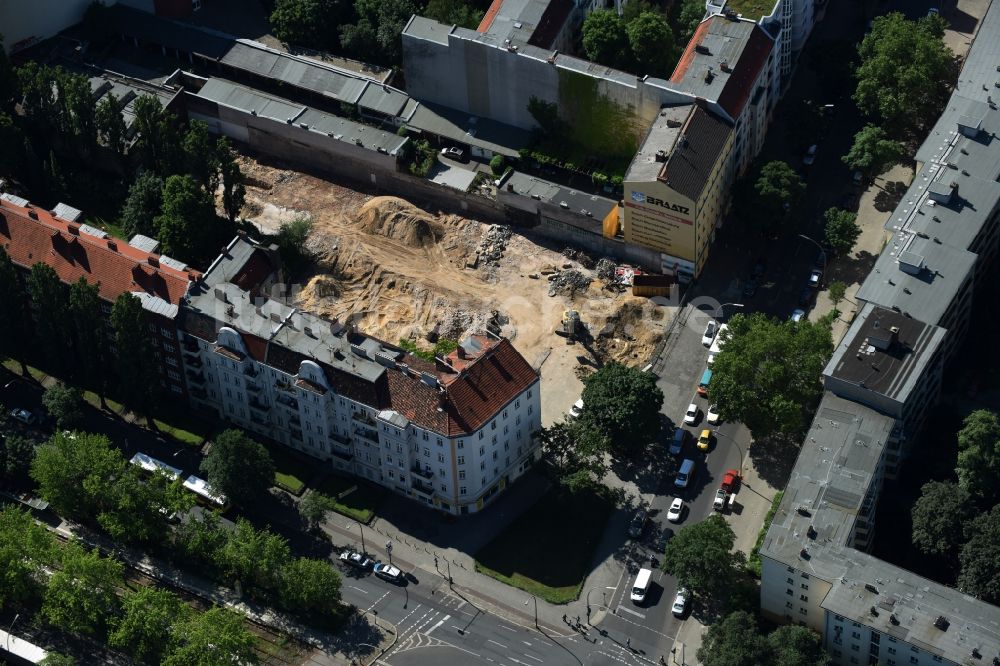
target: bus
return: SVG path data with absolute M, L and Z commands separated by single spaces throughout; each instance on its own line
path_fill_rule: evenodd
M 207 481 L 191 474 L 183 481 L 183 486 L 190 491 L 195 494 L 199 501 L 221 508 L 226 508 L 228 504 L 228 498 L 223 494 L 219 493 L 209 485 Z
M 167 464 L 144 453 L 138 452 L 131 458 L 130 463 L 151 474 L 161 472 L 173 481 L 181 477 L 182 470 Z

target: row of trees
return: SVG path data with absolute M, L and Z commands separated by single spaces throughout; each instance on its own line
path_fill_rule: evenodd
M 621 16 L 613 9 L 599 9 L 591 12 L 584 21 L 582 31 L 582 44 L 588 59 L 606 66 L 634 73 L 640 76 L 645 75 L 667 79 L 678 57 L 674 35 L 664 15 L 658 11 L 652 10 L 641 11 L 633 16 Z M 625 4 L 626 10 L 643 3 L 638 1 Z
M 1000 487 L 1000 421 L 995 413 L 987 410 L 976 410 L 966 418 L 958 435 L 958 455 L 955 472 L 957 480 L 932 481 L 922 486 L 921 495 L 912 508 L 912 540 L 917 549 L 945 564 L 947 568 L 958 571 L 958 585 L 962 590 L 992 603 L 1000 603 Z
M 128 407 L 148 415 L 159 387 L 159 380 L 148 336 L 147 323 L 140 299 L 129 293 L 120 294 L 110 310 L 110 329 L 106 326 L 98 284 L 90 284 L 83 278 L 69 286 L 65 285 L 51 267 L 43 263 L 34 264 L 25 279 L 4 250 L 0 247 L 0 310 L 6 314 L 0 320 L 0 355 L 18 359 L 26 375 L 26 362 L 31 358 L 44 358 L 51 372 L 97 392 L 102 398 L 114 388 Z M 108 355 L 109 343 L 113 343 L 117 354 Z
M 171 592 L 153 587 L 142 587 L 133 592 L 125 583 L 122 563 L 113 558 L 101 556 L 97 550 L 88 551 L 76 541 L 60 545 L 52 534 L 36 523 L 28 513 L 13 507 L 0 509 L 0 569 L 0 608 L 24 609 L 40 598 L 40 618 L 53 626 L 71 633 L 105 639 L 110 646 L 125 651 L 137 660 L 173 666 L 192 664 L 256 664 L 255 639 L 239 615 L 218 607 L 202 612 L 196 611 Z
M 755 616 L 745 611 L 735 611 L 709 627 L 697 652 L 698 661 L 704 666 L 755 666 L 759 664 L 771 664 L 777 666 L 824 666 L 830 662 L 830 657 L 822 647 L 820 636 L 805 626 L 795 625 L 782 625 L 766 635 L 762 634 Z
M 176 480 L 159 472 L 145 479 L 103 435 L 77 433 L 57 433 L 37 451 L 30 473 L 41 495 L 59 515 L 96 525 L 118 542 L 168 550 L 180 561 L 227 582 L 238 581 L 250 593 L 273 600 L 286 609 L 313 621 L 334 619 L 340 611 L 340 578 L 327 561 L 293 558 L 286 540 L 266 530 L 258 530 L 241 518 L 233 529 L 224 528 L 215 514 L 206 512 L 197 518 L 189 516 L 174 532 L 169 528 L 167 516 L 177 514 L 187 515 L 194 504 L 193 496 Z M 264 448 L 233 429 L 214 440 L 212 453 L 202 463 L 210 482 L 229 492 L 238 492 L 238 487 L 266 488 L 273 481 L 274 468 Z

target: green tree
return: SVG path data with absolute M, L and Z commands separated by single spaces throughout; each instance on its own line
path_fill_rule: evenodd
M 190 609 L 175 595 L 171 592 L 153 587 L 143 587 L 136 592 L 125 596 L 122 602 L 122 615 L 114 623 L 113 628 L 108 637 L 108 645 L 127 652 L 138 660 L 147 663 L 158 663 L 166 650 L 172 633 L 177 625 L 185 621 L 190 615 Z
M 78 383 L 97 392 L 104 407 L 104 398 L 110 378 L 108 369 L 111 361 L 107 353 L 106 327 L 99 290 L 99 284 L 88 284 L 85 278 L 81 278 L 69 288 L 69 317 L 72 323 L 77 361 L 74 375 Z
M 742 422 L 750 429 L 755 439 L 772 435 L 794 437 L 804 432 L 811 418 L 811 412 L 822 395 L 822 385 L 819 379 L 833 348 L 829 324 L 824 323 L 775 321 L 758 312 L 749 316 L 737 314 L 729 322 L 729 338 L 724 350 L 715 360 L 709 394 L 725 420 Z
M 57 100 L 57 89 L 56 80 L 61 74 L 61 70 L 43 65 L 33 60 L 29 60 L 16 69 L 17 85 L 21 93 L 20 100 L 22 112 L 26 122 L 35 134 L 49 139 L 60 132 L 62 125 L 62 110 Z
M 73 363 L 72 351 L 65 339 L 69 326 L 67 314 L 68 308 L 68 296 L 66 288 L 52 267 L 40 262 L 32 266 L 26 282 L 29 297 L 35 313 L 35 330 L 41 352 L 58 374 L 68 373 Z
M 831 659 L 822 647 L 819 635 L 806 626 L 784 625 L 779 627 L 767 636 L 766 641 L 771 653 L 770 658 L 765 662 L 773 666 L 826 666 Z
M 129 188 L 129 192 L 120 215 L 120 223 L 123 235 L 128 239 L 137 234 L 141 234 L 151 237 L 157 236 L 157 229 L 154 219 L 159 215 L 163 205 L 163 180 L 155 173 L 151 171 L 145 171 L 139 175 Z
M 906 153 L 906 147 L 902 141 L 891 139 L 883 128 L 867 123 L 855 136 L 853 144 L 848 153 L 842 157 L 842 161 L 852 169 L 860 170 L 870 177 L 880 174 L 888 168 L 902 160 Z
M 454 25 L 474 30 L 482 20 L 484 12 L 466 0 L 429 0 L 422 15 L 440 22 L 446 25 Z
M 54 151 L 50 150 L 48 159 L 43 164 L 43 171 L 44 187 L 46 195 L 51 201 L 56 202 L 67 199 L 68 187 L 66 177 L 59 162 Z
M 210 134 L 207 123 L 197 120 L 192 120 L 189 124 L 181 144 L 186 172 L 192 176 L 196 182 L 208 192 L 214 194 L 219 179 L 219 165 L 215 139 Z
M 270 23 L 276 37 L 286 43 L 318 49 L 326 49 L 336 45 L 335 37 L 342 18 L 349 15 L 349 7 L 339 0 L 277 0 L 270 16 Z
M 645 11 L 627 23 L 626 30 L 629 44 L 637 66 L 636 73 L 665 79 L 669 78 L 676 55 L 675 50 L 674 35 L 662 14 L 656 11 Z
M 874 18 L 872 29 L 864 38 L 858 48 L 860 63 L 856 71 L 858 83 L 854 98 L 862 112 L 881 117 L 883 126 L 893 128 L 899 137 L 914 132 L 934 121 L 947 101 L 954 69 L 953 60 L 954 55 L 936 34 L 939 24 L 928 20 L 909 21 L 900 13 L 892 13 Z
M 996 414 L 988 410 L 981 409 L 972 412 L 964 420 L 962 429 L 958 432 L 958 458 L 956 470 L 959 486 L 966 490 L 972 497 L 983 501 L 983 506 L 990 506 L 1000 494 L 1000 423 Z
M 120 452 L 110 446 L 109 440 L 105 436 L 77 432 L 70 434 L 57 433 L 38 449 L 31 467 L 30 476 L 37 482 L 41 496 L 48 501 L 56 513 L 69 517 L 94 517 L 102 511 L 113 508 L 115 501 L 111 486 L 113 480 L 125 474 L 126 464 Z
M 71 656 L 53 652 L 49 652 L 44 659 L 39 662 L 39 666 L 77 666 L 77 661 Z
M 226 576 L 238 580 L 244 585 L 263 590 L 275 589 L 279 582 L 282 569 L 289 563 L 291 556 L 287 540 L 266 530 L 258 530 L 245 519 L 239 518 L 234 530 L 230 532 L 226 541 L 216 554 L 220 569 Z
M 556 471 L 561 482 L 571 488 L 590 481 L 597 481 L 603 478 L 607 471 L 605 456 L 610 447 L 608 438 L 596 429 L 587 427 L 578 419 L 559 421 L 548 427 L 542 428 L 539 434 L 543 459 L 547 461 Z
M 994 604 L 1000 603 L 1000 505 L 996 505 L 987 513 L 980 514 L 971 523 L 968 531 L 969 539 L 962 548 L 960 555 L 960 573 L 958 579 L 958 586 L 961 591 L 971 594 L 984 601 Z
M 276 239 L 282 263 L 286 268 L 290 275 L 296 275 L 306 268 L 310 259 L 310 254 L 306 247 L 306 242 L 313 228 L 313 221 L 309 216 L 300 215 L 291 220 L 280 225 Z
M 116 541 L 127 543 L 150 544 L 159 542 L 165 537 L 164 524 L 165 515 L 161 511 L 168 513 L 174 509 L 169 499 L 171 484 L 181 485 L 181 480 L 170 481 L 164 474 L 158 474 L 149 482 L 145 482 L 136 468 L 130 467 L 115 479 L 105 481 L 106 507 L 96 516 L 98 524 Z
M 614 10 L 606 9 L 600 9 L 590 12 L 584 21 L 582 29 L 582 39 L 584 50 L 589 60 L 612 68 L 623 69 L 628 65 L 630 57 L 630 49 L 629 38 L 624 21 Z
M 232 611 L 219 607 L 215 607 L 203 613 L 195 614 L 186 621 L 180 624 L 172 636 L 172 642 L 167 654 L 161 662 L 161 666 L 221 666 L 235 664 L 242 664 L 248 666 L 259 664 L 259 660 L 255 650 L 256 640 L 254 636 L 247 628 L 243 618 Z
M 663 400 L 663 392 L 657 387 L 654 375 L 612 361 L 586 379 L 583 394 L 584 408 L 580 420 L 584 427 L 595 430 L 605 437 L 614 451 L 625 454 L 633 454 L 642 451 L 659 433 L 659 413 Z
M 215 241 L 218 237 L 217 220 L 215 213 L 213 196 L 201 188 L 190 175 L 173 175 L 166 179 L 163 190 L 162 213 L 154 219 L 154 224 L 157 229 L 157 237 L 163 245 L 163 252 L 178 257 L 189 259 L 198 258 L 210 252 L 215 246 Z
M 846 291 L 846 286 L 844 282 L 840 281 L 833 281 L 828 284 L 827 288 L 827 292 L 835 310 L 836 310 L 840 302 L 844 299 Z
M 217 563 L 216 554 L 225 544 L 227 537 L 227 532 L 220 527 L 220 519 L 216 514 L 209 512 L 204 512 L 199 516 L 190 518 L 182 523 L 175 532 L 175 542 L 179 556 L 186 562 L 193 562 L 204 566 L 215 567 Z
M 491 171 L 495 176 L 499 176 L 503 174 L 505 170 L 505 159 L 503 155 L 497 154 L 490 159 L 490 167 Z
M 354 0 L 354 8 L 357 19 L 355 23 L 343 25 L 340 29 L 341 45 L 346 51 L 367 61 L 393 65 L 401 63 L 401 33 L 407 22 L 414 13 L 419 13 L 419 8 L 413 0 Z
M 771 664 L 768 642 L 760 635 L 755 617 L 746 611 L 738 611 L 728 615 L 709 627 L 697 652 L 697 660 L 704 666 L 756 666 L 760 664 Z
M 704 18 L 706 13 L 705 3 L 701 0 L 682 0 L 678 14 L 677 24 L 678 28 L 678 36 L 680 41 L 687 43 L 693 35 L 699 24 Z
M 51 563 L 55 548 L 55 538 L 43 527 L 37 524 L 30 514 L 13 506 L 8 505 L 0 509 L 0 609 L 20 607 L 39 590 L 45 578 L 44 567 Z
M 931 481 L 922 486 L 921 495 L 912 507 L 912 540 L 914 545 L 925 554 L 950 557 L 956 556 L 964 542 L 964 531 L 968 523 L 975 514 L 975 506 L 967 490 L 950 481 Z
M 124 585 L 122 564 L 114 559 L 101 557 L 97 549 L 88 552 L 79 543 L 71 541 L 64 546 L 60 555 L 60 564 L 49 580 L 44 596 L 41 612 L 47 621 L 59 628 L 72 633 L 91 635 L 100 635 L 118 613 L 119 601 L 116 590 Z
M 158 376 L 148 334 L 148 324 L 140 299 L 131 293 L 125 292 L 118 297 L 112 307 L 111 322 L 117 356 L 117 373 L 119 380 L 119 394 L 126 406 L 146 417 L 148 423 L 152 424 L 150 413 L 158 384 Z
M 14 112 L 15 101 L 19 95 L 19 89 L 17 76 L 6 55 L 5 49 L 3 45 L 3 35 L 0 33 L 0 111 Z
M 684 527 L 668 542 L 663 561 L 663 569 L 676 576 L 680 584 L 699 595 L 711 596 L 726 590 L 743 570 L 745 565 L 745 555 L 740 551 L 732 552 L 735 536 L 731 528 L 720 515 L 714 514 L 704 521 Z
M 0 109 L 0 145 L 6 147 L 0 153 L 0 176 L 14 176 L 21 173 L 25 159 L 24 153 L 21 147 L 25 139 L 23 133 L 12 115 Z
M 82 393 L 78 388 L 63 384 L 56 384 L 46 389 L 42 397 L 42 403 L 49 415 L 56 419 L 57 426 L 61 429 L 68 429 L 77 426 L 84 418 Z
M 22 375 L 28 374 L 26 362 L 30 341 L 30 335 L 27 326 L 29 319 L 25 289 L 20 271 L 12 262 L 4 247 L 0 245 L 0 312 L 5 313 L 0 319 L 0 355 L 17 359 L 20 363 Z
M 861 228 L 856 221 L 856 213 L 834 207 L 828 209 L 824 214 L 825 241 L 830 247 L 835 255 L 846 256 L 851 252 L 861 232 Z
M 35 456 L 35 449 L 33 441 L 28 438 L 13 434 L 0 437 L 0 449 L 2 453 L 3 466 L 0 473 L 9 483 L 22 483 L 26 480 Z
M 97 140 L 96 103 L 88 78 L 80 74 L 72 73 L 64 73 L 57 78 L 58 102 L 63 109 L 62 116 L 68 125 L 63 131 L 79 156 L 85 158 L 90 155 Z
M 142 95 L 133 102 L 133 128 L 137 136 L 135 148 L 143 168 L 155 172 L 164 177 L 181 172 L 183 166 L 183 151 L 181 145 L 181 135 L 176 118 L 173 113 L 163 108 L 158 98 L 150 95 Z
M 800 176 L 784 161 L 771 161 L 762 167 L 753 187 L 757 196 L 752 205 L 751 219 L 767 233 L 773 233 L 790 228 L 799 215 L 805 196 L 806 187 Z
M 246 190 L 245 185 L 246 178 L 241 169 L 237 160 L 237 154 L 233 149 L 227 137 L 220 137 L 216 146 L 217 159 L 223 188 L 222 195 L 222 204 L 228 220 L 233 223 L 239 215 L 245 203 Z
M 328 618 L 336 617 L 341 609 L 340 598 L 341 578 L 328 561 L 304 558 L 297 558 L 286 563 L 281 572 L 278 595 L 282 606 L 305 618 L 318 616 Z
M 97 134 L 103 144 L 120 157 L 124 156 L 128 134 L 126 124 L 121 112 L 120 101 L 113 93 L 109 93 L 98 103 L 95 113 L 95 122 Z
M 310 490 L 298 501 L 297 508 L 299 514 L 306 522 L 310 531 L 315 529 L 323 522 L 328 512 L 332 509 L 333 499 L 316 490 Z
M 223 493 L 236 503 L 244 504 L 263 494 L 273 484 L 275 468 L 266 448 L 237 429 L 229 429 L 218 435 L 213 441 L 208 455 L 203 459 L 200 469 L 206 474 L 209 484 Z

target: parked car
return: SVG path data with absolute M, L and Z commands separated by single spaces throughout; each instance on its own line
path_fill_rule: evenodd
M 803 164 L 807 166 L 811 166 L 815 162 L 816 154 L 818 149 L 818 145 L 812 144 L 807 150 L 803 158 Z
M 688 591 L 682 587 L 678 589 L 678 590 L 672 605 L 672 612 L 674 616 L 681 617 L 685 614 L 688 602 Z
M 667 513 L 668 522 L 677 523 L 681 521 L 684 509 L 684 504 L 682 498 L 674 498 Z
M 808 284 L 810 287 L 815 289 L 819 287 L 821 283 L 823 274 L 822 269 L 818 268 L 813 268 L 810 273 L 808 280 Z
M 793 322 L 798 322 L 804 319 L 806 314 L 804 310 L 800 308 L 796 308 L 792 313 L 790 319 Z
M 640 537 L 645 526 L 648 515 L 645 508 L 639 508 L 634 515 L 628 527 L 628 533 L 632 538 L 636 538 Z
M 39 422 L 39 417 L 28 409 L 22 408 L 15 408 L 10 411 L 11 417 L 27 425 L 33 425 Z
M 680 455 L 683 451 L 684 446 L 690 434 L 684 428 L 678 427 L 675 430 L 668 448 L 670 454 L 675 455 Z
M 815 290 L 807 285 L 802 290 L 799 295 L 798 304 L 803 307 L 808 307 L 811 303 L 815 295 Z
M 707 409 L 706 419 L 709 424 L 716 425 L 720 422 L 720 414 L 717 405 L 709 405 L 708 411 Z
M 707 325 L 703 335 L 702 342 L 703 346 L 710 347 L 714 340 L 719 327 L 715 320 L 710 320 Z
M 441 155 L 448 158 L 463 162 L 467 161 L 464 150 L 456 147 L 449 147 L 441 150 Z
M 400 569 L 391 565 L 379 562 L 374 565 L 373 570 L 376 576 L 393 583 L 398 583 L 403 581 L 404 577 Z
M 691 403 L 688 408 L 685 414 L 684 419 L 684 423 L 687 425 L 695 425 L 697 422 L 700 414 L 700 410 L 696 403 Z
M 743 292 L 743 298 L 750 298 L 754 296 L 756 292 L 758 287 L 757 283 L 756 278 L 751 277 L 745 282 Z
M 582 411 L 584 405 L 582 397 L 572 405 L 569 411 L 570 415 L 575 418 L 579 417 Z
M 667 545 L 674 535 L 674 530 L 670 528 L 663 528 L 663 530 L 657 535 L 653 545 L 656 551 L 662 554 L 664 552 Z
M 352 550 L 345 550 L 340 554 L 339 559 L 341 563 L 360 570 L 366 570 L 372 567 L 374 563 L 373 560 L 366 555 Z
M 699 450 L 704 452 L 709 450 L 711 443 L 712 437 L 712 433 L 711 429 L 703 429 L 700 434 L 699 438 L 697 442 L 697 446 Z

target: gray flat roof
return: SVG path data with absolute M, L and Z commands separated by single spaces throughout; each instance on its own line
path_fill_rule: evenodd
M 443 24 L 433 19 L 417 15 L 413 15 L 401 34 L 420 39 L 431 41 L 443 45 L 448 45 L 448 36 L 453 30 L 454 26 Z
M 664 162 L 657 160 L 657 153 L 663 151 L 668 155 L 672 152 L 677 141 L 681 134 L 683 125 L 694 108 L 694 104 L 681 105 L 663 108 L 658 116 L 654 121 L 626 173 L 625 181 L 649 182 L 655 180 L 663 168 Z
M 928 363 L 942 343 L 945 333 L 944 329 L 905 316 L 898 312 L 867 303 L 861 310 L 837 348 L 824 371 L 824 375 L 858 385 L 902 403 L 916 386 Z
M 501 40 L 508 39 L 519 44 L 527 42 L 538 25 L 545 11 L 549 4 L 549 0 L 503 0 L 498 10 L 487 28 L 486 32 L 496 36 Z
M 486 149 L 496 153 L 517 158 L 519 149 L 528 145 L 531 137 L 530 132 L 485 118 L 478 117 L 450 108 L 420 103 L 414 110 L 407 124 L 411 127 L 453 140 L 457 142 Z
M 294 125 L 306 131 L 320 132 L 340 141 L 357 145 L 357 141 L 370 150 L 380 150 L 393 155 L 403 146 L 407 139 L 398 135 L 282 99 L 221 79 L 208 79 L 196 96 L 200 98 L 284 123 L 291 119 Z
M 528 197 L 536 198 L 559 207 L 578 212 L 586 210 L 600 227 L 602 221 L 617 205 L 616 201 L 588 193 L 575 190 L 519 172 L 514 171 L 504 183 L 504 187 L 512 186 L 517 194 Z
M 197 54 L 213 61 L 221 57 L 229 50 L 233 37 L 212 30 L 158 17 L 152 13 L 131 8 L 121 3 L 110 5 L 108 14 L 112 29 L 122 34 L 188 53 Z

